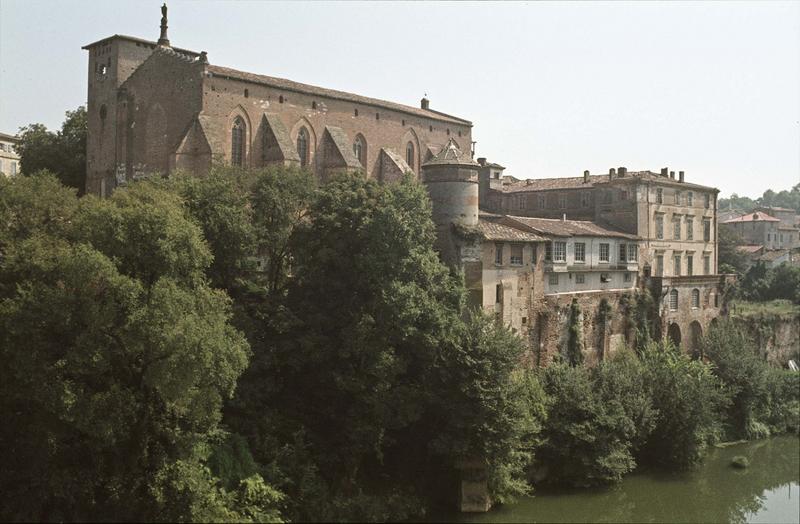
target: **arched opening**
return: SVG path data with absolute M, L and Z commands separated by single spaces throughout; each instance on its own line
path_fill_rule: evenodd
M 718 317 L 717 319 L 716 317 L 712 319 L 709 324 L 709 330 L 712 330 L 717 329 L 718 325 Z
M 245 147 L 246 125 L 243 118 L 241 116 L 237 116 L 234 121 L 231 131 L 231 164 L 235 166 L 243 166 L 245 155 Z
M 362 135 L 358 134 L 356 137 L 353 144 L 353 148 L 354 154 L 358 160 L 362 167 L 366 167 L 366 159 L 367 149 L 366 142 Z
M 301 127 L 298 133 L 297 140 L 297 152 L 299 156 L 301 168 L 308 165 L 309 158 L 308 157 L 308 132 L 305 127 Z
M 676 348 L 679 348 L 681 343 L 681 331 L 679 325 L 676 323 L 671 323 L 668 328 L 668 336 L 670 340 Z
M 691 293 L 691 304 L 692 308 L 696 308 L 696 309 L 700 307 L 700 293 L 699 289 L 693 289 Z
M 693 356 L 702 357 L 702 336 L 703 336 L 701 323 L 695 320 L 689 325 L 690 333 L 689 350 Z
M 672 289 L 669 294 L 669 309 L 673 311 L 674 311 L 678 309 L 678 293 L 677 289 Z
M 416 170 L 416 159 L 415 148 L 413 143 L 409 141 L 406 147 L 406 162 L 412 170 Z

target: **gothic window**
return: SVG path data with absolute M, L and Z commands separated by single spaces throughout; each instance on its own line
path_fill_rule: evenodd
M 231 164 L 237 166 L 242 166 L 245 156 L 245 138 L 246 126 L 244 120 L 241 116 L 237 116 L 233 124 L 231 134 L 231 142 L 232 146 L 231 153 Z
M 699 308 L 700 306 L 700 293 L 698 289 L 693 289 L 692 292 L 691 298 L 692 308 Z
M 361 165 L 365 166 L 364 144 L 362 138 L 359 136 L 357 136 L 354 142 L 353 146 L 353 150 L 356 157 Z
M 406 161 L 409 167 L 413 169 L 415 168 L 415 150 L 414 146 L 412 142 L 408 142 L 406 149 Z
M 301 127 L 298 133 L 297 142 L 297 152 L 300 159 L 300 163 L 301 167 L 307 166 L 309 161 L 308 154 L 308 133 L 305 127 Z

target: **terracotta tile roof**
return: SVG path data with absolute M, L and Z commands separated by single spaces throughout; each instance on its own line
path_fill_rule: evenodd
M 754 254 L 764 249 L 762 245 L 740 245 L 735 247 L 737 250 L 748 254 Z
M 380 107 L 417 116 L 445 122 L 470 126 L 472 125 L 470 121 L 432 110 L 428 110 L 358 95 L 346 92 L 314 86 L 280 78 L 244 72 L 222 66 L 208 65 L 208 71 L 212 74 L 291 91 L 327 97 L 350 102 Z
M 730 223 L 751 222 L 780 222 L 780 220 L 762 212 L 755 212 L 727 220 L 722 223 L 728 224 Z
M 498 216 L 489 217 L 482 215 L 479 218 L 479 229 L 485 239 L 491 241 L 539 242 L 546 241 L 547 239 L 532 232 L 508 226 L 500 222 L 497 217 L 502 218 Z
M 687 182 L 683 182 L 649 171 L 628 171 L 624 177 L 615 176 L 612 180 L 607 173 L 599 175 L 590 175 L 587 182 L 584 182 L 584 177 L 545 178 L 525 179 L 509 184 L 504 184 L 500 190 L 504 192 L 518 192 L 584 188 L 591 188 L 598 184 L 605 184 L 611 181 L 642 180 L 648 180 L 691 189 L 715 190 L 715 188 Z
M 588 221 L 568 220 L 537 218 L 530 217 L 508 216 L 509 219 L 528 227 L 541 234 L 548 235 L 565 237 L 576 236 L 594 236 L 620 238 L 635 240 L 641 239 L 638 236 L 605 227 L 593 222 Z

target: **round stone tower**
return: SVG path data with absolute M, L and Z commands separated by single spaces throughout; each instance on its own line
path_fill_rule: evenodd
M 433 220 L 437 229 L 437 248 L 443 261 L 452 266 L 463 267 L 465 262 L 479 260 L 479 243 L 476 236 L 478 225 L 479 201 L 479 173 L 480 165 L 471 158 L 469 154 L 461 151 L 451 138 L 440 152 L 422 165 L 422 180 L 426 187 L 432 202 Z

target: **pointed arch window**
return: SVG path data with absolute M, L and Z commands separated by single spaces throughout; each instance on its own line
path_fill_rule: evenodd
M 232 147 L 231 152 L 231 164 L 237 166 L 242 166 L 245 158 L 245 145 L 246 125 L 243 118 L 241 116 L 237 116 L 233 124 L 231 132 L 231 143 Z
M 669 309 L 674 311 L 678 309 L 678 292 L 675 288 L 670 291 L 669 298 Z
M 693 289 L 692 292 L 691 296 L 692 308 L 699 308 L 700 306 L 700 291 L 697 289 Z
M 361 165 L 365 166 L 366 161 L 365 160 L 365 151 L 364 142 L 361 136 L 357 136 L 354 142 L 353 146 L 353 150 L 356 157 Z
M 308 165 L 308 132 L 305 127 L 301 127 L 298 133 L 297 142 L 297 151 L 300 158 L 300 164 L 303 168 Z
M 412 142 L 408 142 L 406 149 L 406 161 L 409 167 L 413 169 L 415 168 L 415 150 L 414 146 Z

